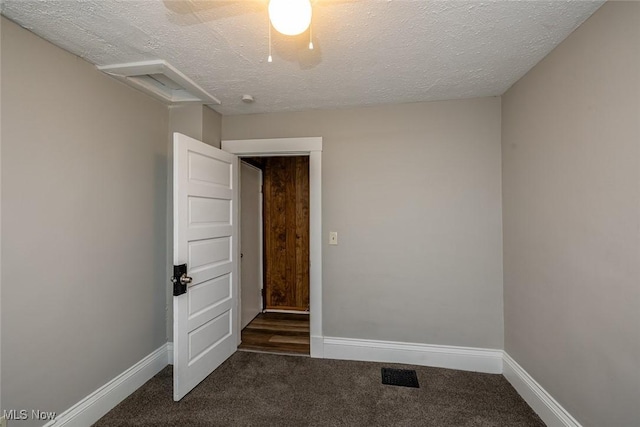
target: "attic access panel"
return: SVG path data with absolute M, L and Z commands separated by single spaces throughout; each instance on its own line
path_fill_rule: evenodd
M 192 103 L 198 103 L 210 105 L 221 105 L 220 101 L 178 70 L 163 60 L 146 61 L 102 66 L 97 66 L 97 69 L 119 80 L 160 100 L 169 104 Z

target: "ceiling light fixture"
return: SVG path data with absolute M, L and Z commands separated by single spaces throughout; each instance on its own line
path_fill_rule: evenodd
M 310 0 L 270 0 L 268 8 L 269 17 L 272 25 L 279 32 L 285 35 L 292 36 L 301 34 L 309 28 L 311 22 L 312 12 L 312 8 Z
M 314 49 L 312 34 L 312 28 L 311 24 L 312 14 L 312 7 L 311 0 L 269 0 L 268 11 L 268 31 L 269 53 L 267 60 L 269 63 L 273 62 L 271 28 L 272 26 L 283 35 L 294 36 L 298 35 L 309 29 L 309 51 Z

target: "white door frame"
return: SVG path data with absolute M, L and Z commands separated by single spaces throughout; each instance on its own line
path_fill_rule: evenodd
M 321 203 L 322 199 L 321 184 L 322 137 L 308 137 L 306 138 L 285 138 L 238 140 L 222 140 L 221 146 L 223 150 L 241 157 L 296 156 L 309 156 L 310 194 L 310 290 L 310 357 L 323 358 L 322 303 L 322 215 Z

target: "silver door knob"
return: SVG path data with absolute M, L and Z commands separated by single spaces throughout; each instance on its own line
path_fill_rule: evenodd
M 186 275 L 184 272 L 180 278 L 180 283 L 183 285 L 187 285 L 191 283 L 192 283 L 192 278 Z

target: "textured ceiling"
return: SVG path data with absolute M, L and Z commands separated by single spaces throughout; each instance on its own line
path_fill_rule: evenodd
M 26 0 L 2 0 L 2 14 L 57 45 L 97 65 L 103 65 L 163 58 L 223 102 L 213 108 L 223 114 L 237 114 L 329 108 L 500 95 L 546 55 L 601 5 L 603 1 L 396 1 L 315 0 L 313 10 L 313 51 L 308 50 L 309 33 L 294 38 L 273 33 L 273 63 L 268 63 L 268 24 L 266 0 L 185 0 L 181 1 L 159 0 L 61 0 L 34 1 Z M 243 104 L 240 98 L 245 93 L 255 96 L 255 104 Z

